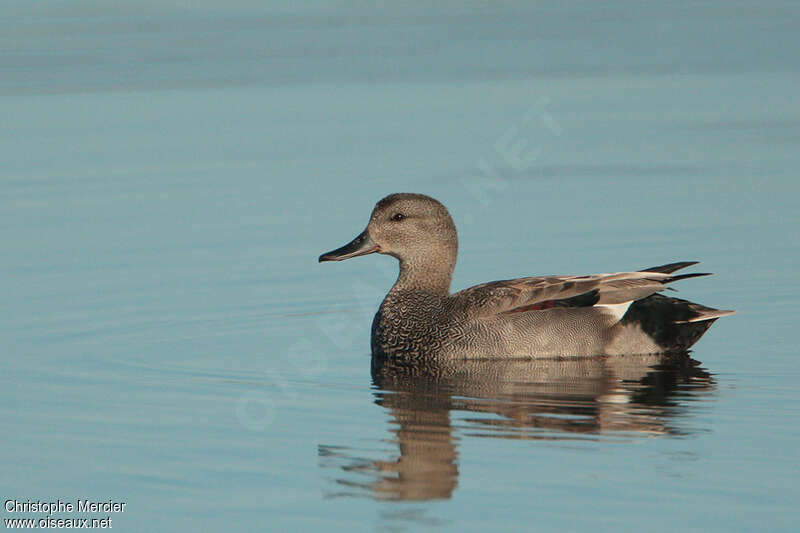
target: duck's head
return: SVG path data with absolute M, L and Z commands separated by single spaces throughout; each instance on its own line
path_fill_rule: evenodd
M 321 255 L 319 261 L 338 261 L 375 252 L 390 255 L 399 259 L 404 266 L 425 265 L 438 265 L 440 269 L 453 271 L 458 244 L 456 228 L 446 208 L 438 201 L 428 196 L 410 193 L 396 193 L 388 196 L 379 201 L 374 208 L 366 229 L 351 242 L 340 248 Z

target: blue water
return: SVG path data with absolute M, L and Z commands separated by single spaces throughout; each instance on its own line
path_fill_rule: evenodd
M 0 497 L 22 501 L 95 499 L 127 502 L 126 512 L 111 515 L 118 531 L 321 530 L 510 530 L 791 531 L 798 521 L 800 413 L 797 319 L 800 209 L 800 65 L 797 3 L 708 2 L 683 4 L 507 3 L 497 6 L 450 1 L 437 7 L 323 3 L 252 6 L 249 2 L 105 2 L 36 3 L 11 1 L 0 19 L 0 292 L 2 299 L 0 378 Z M 678 260 L 698 260 L 716 276 L 681 282 L 679 296 L 739 313 L 718 321 L 694 349 L 696 365 L 637 360 L 482 368 L 442 383 L 403 379 L 372 380 L 368 334 L 372 315 L 397 273 L 393 259 L 379 255 L 319 266 L 315 257 L 360 233 L 376 200 L 398 190 L 427 193 L 447 204 L 459 229 L 460 253 L 453 288 L 524 275 L 593 273 L 641 268 Z M 3 518 L 44 515 L 3 511 Z

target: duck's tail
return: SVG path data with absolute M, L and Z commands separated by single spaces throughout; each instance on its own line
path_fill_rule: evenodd
M 679 352 L 688 350 L 710 327 L 719 318 L 736 312 L 731 310 L 721 310 L 708 307 L 690 301 L 658 294 L 654 294 L 632 304 L 622 319 L 621 323 L 635 323 L 660 346 L 667 352 Z M 664 266 L 669 267 L 677 264 Z

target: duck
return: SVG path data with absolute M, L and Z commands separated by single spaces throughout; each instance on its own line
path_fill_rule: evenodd
M 371 351 L 374 358 L 402 361 L 451 361 L 455 359 L 516 358 L 558 358 L 687 352 L 717 319 L 736 311 L 716 309 L 660 293 L 672 284 L 683 279 L 709 275 L 705 273 L 674 274 L 679 270 L 694 265 L 698 261 L 681 261 L 635 271 L 584 275 L 558 275 L 527 277 L 487 282 L 452 293 L 450 288 L 458 251 L 458 237 L 456 227 L 446 206 L 432 197 L 415 193 L 394 193 L 378 201 L 372 211 L 366 228 L 348 244 L 319 256 L 318 262 L 339 261 L 374 253 L 392 256 L 399 261 L 399 276 L 378 308 L 371 326 Z

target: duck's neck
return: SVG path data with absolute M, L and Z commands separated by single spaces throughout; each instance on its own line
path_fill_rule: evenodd
M 444 262 L 427 260 L 401 259 L 399 276 L 393 287 L 391 292 L 416 291 L 423 291 L 445 296 L 450 295 L 450 287 L 455 261 L 455 257 Z

